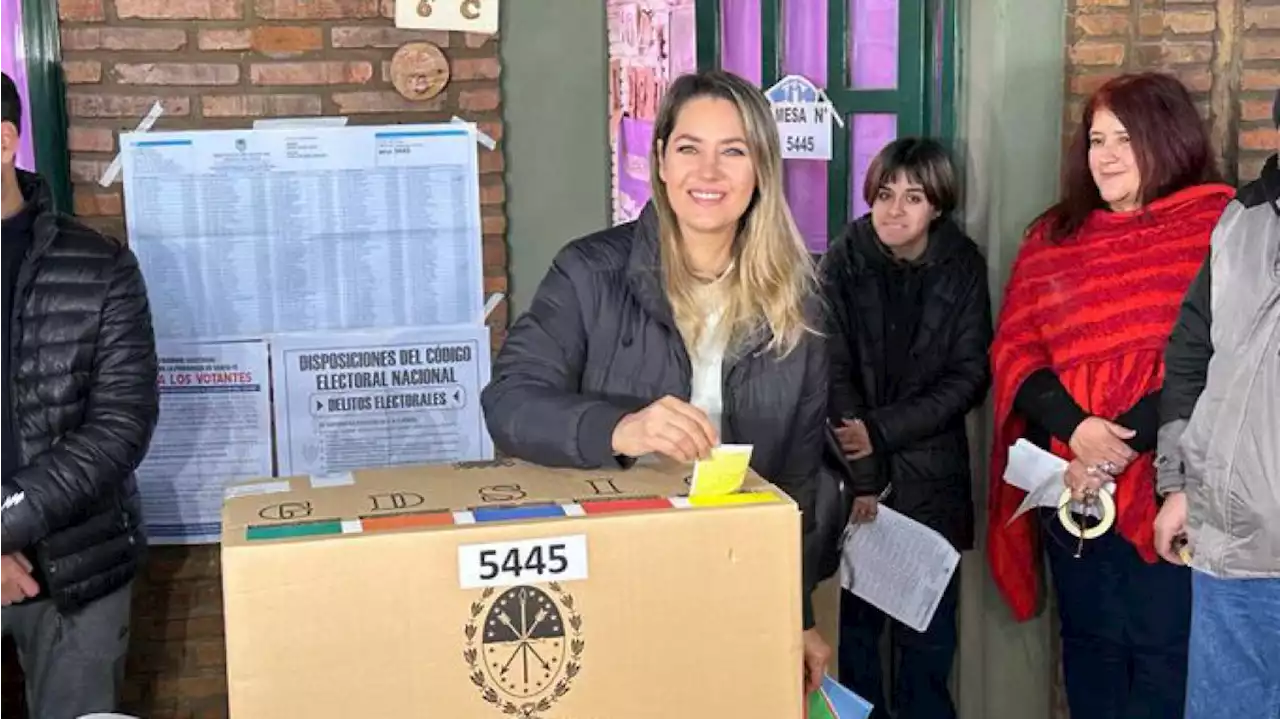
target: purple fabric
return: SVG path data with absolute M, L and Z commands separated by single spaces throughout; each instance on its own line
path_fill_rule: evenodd
M 897 87 L 898 75 L 898 26 L 899 0 L 848 0 L 850 21 L 852 26 L 852 39 L 849 50 L 849 66 L 852 70 L 852 86 L 859 89 L 893 89 Z
M 622 118 L 620 138 L 618 144 L 618 186 L 620 222 L 625 222 L 637 218 L 650 197 L 649 170 L 648 154 L 652 140 L 653 130 L 652 122 L 627 116 Z
M 760 12 L 760 0 L 722 0 L 721 11 L 721 68 L 741 76 L 757 85 L 762 82 L 761 27 Z
M 14 82 L 22 99 L 23 110 L 21 140 L 16 160 L 17 167 L 27 170 L 34 170 L 34 154 L 32 144 L 31 124 L 25 63 L 19 56 L 18 49 L 22 47 L 22 23 L 21 0 L 0 0 L 0 23 L 3 27 L 0 39 L 0 67 Z
M 786 0 L 783 4 L 783 75 L 797 74 L 806 77 L 820 87 L 827 87 L 827 0 Z M 816 160 L 785 160 L 784 165 L 786 196 L 797 225 L 809 249 L 815 252 L 825 251 L 828 243 L 828 162 Z
M 827 85 L 827 42 L 828 14 L 826 0 L 788 0 L 783 3 L 784 55 L 782 66 L 784 75 L 795 74 L 803 75 L 822 88 Z
M 863 187 L 869 166 L 881 149 L 894 140 L 897 134 L 896 114 L 856 114 L 849 118 L 851 136 L 850 141 L 850 165 L 852 172 L 850 180 L 850 219 L 859 218 L 870 209 L 863 198 Z

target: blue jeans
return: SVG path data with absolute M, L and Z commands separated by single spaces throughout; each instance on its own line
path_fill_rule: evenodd
M 1081 557 L 1074 556 L 1078 541 L 1060 525 L 1054 512 L 1041 519 L 1060 618 L 1065 689 L 1072 716 L 1082 719 L 1180 719 L 1186 695 L 1187 651 L 1191 609 L 1190 570 L 1161 561 L 1149 565 L 1139 555 L 1136 549 L 1113 529 L 1102 536 L 1085 542 Z
M 1280 716 L 1280 579 L 1219 579 L 1195 570 L 1193 574 L 1193 603 L 1185 719 L 1214 719 L 1221 717 L 1272 719 Z
M 957 623 L 959 571 L 958 568 L 942 597 L 926 632 L 921 633 L 887 617 L 884 613 L 847 591 L 842 591 L 840 613 L 841 624 L 838 657 L 840 683 L 875 705 L 872 719 L 883 719 L 890 716 L 884 697 L 880 642 L 886 622 L 890 623 L 892 644 L 898 663 L 893 689 L 893 715 L 899 719 L 954 719 L 956 715 L 948 687 L 957 641 Z

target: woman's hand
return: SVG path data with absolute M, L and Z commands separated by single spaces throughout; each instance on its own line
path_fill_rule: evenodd
M 1079 502 L 1084 501 L 1086 495 L 1095 497 L 1101 489 L 1102 483 L 1110 478 L 1107 474 L 1097 469 L 1091 469 L 1077 458 L 1070 462 L 1064 477 L 1064 483 L 1071 491 L 1073 501 Z
M 859 419 L 851 420 L 845 419 L 840 426 L 834 428 L 834 432 L 848 460 L 853 461 L 859 460 L 871 455 L 873 450 L 865 423 Z
M 682 462 L 690 462 L 709 457 L 711 449 L 719 443 L 716 431 L 703 411 L 673 396 L 665 396 L 641 410 L 625 416 L 614 429 L 612 437 L 612 449 L 617 454 L 630 457 L 639 457 L 655 451 Z
M 1099 417 L 1094 416 L 1086 419 L 1077 426 L 1070 439 L 1069 446 L 1074 455 L 1087 467 L 1095 467 L 1112 476 L 1119 476 L 1138 454 L 1125 442 L 1136 435 L 1134 431 Z
M 804 673 L 806 702 L 808 694 L 821 687 L 832 652 L 830 648 L 815 628 L 803 631 Z
M 876 517 L 878 509 L 878 498 L 874 495 L 869 495 L 865 496 L 860 496 L 855 498 L 851 514 L 851 521 L 855 523 L 864 523 L 873 521 Z

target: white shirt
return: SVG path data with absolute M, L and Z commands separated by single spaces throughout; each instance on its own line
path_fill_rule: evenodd
M 718 436 L 721 432 L 721 420 L 723 412 L 723 363 L 728 341 L 728 334 L 720 325 L 723 315 L 723 308 L 716 307 L 708 313 L 704 328 L 695 351 L 691 352 L 692 382 L 690 404 L 704 411 L 708 416 Z

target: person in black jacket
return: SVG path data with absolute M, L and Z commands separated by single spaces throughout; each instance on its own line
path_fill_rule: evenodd
M 637 220 L 573 241 L 558 253 L 526 312 L 514 324 L 494 364 L 492 381 L 481 393 L 489 433 L 500 451 L 542 465 L 586 468 L 626 466 L 654 452 L 686 463 L 706 456 L 719 442 L 752 444 L 751 468 L 790 494 L 804 511 L 804 524 L 812 529 L 817 481 L 825 439 L 828 358 L 822 339 L 813 267 L 783 197 L 779 139 L 767 100 L 756 87 L 729 73 L 713 71 L 679 77 L 668 90 L 655 125 L 649 165 L 653 198 Z M 813 627 L 809 593 L 818 577 L 806 551 L 803 587 L 805 668 L 809 690 L 821 683 L 830 651 Z
M 854 222 L 823 258 L 821 278 L 828 305 L 831 370 L 830 419 L 849 461 L 859 467 L 852 521 L 873 522 L 880 502 L 940 532 L 961 551 L 974 547 L 974 520 L 966 415 L 981 404 L 989 386 L 988 351 L 993 332 L 985 259 L 976 246 L 949 218 L 957 197 L 953 168 L 945 149 L 930 139 L 904 138 L 890 144 L 872 161 L 863 192 L 872 212 Z M 902 656 L 893 695 L 896 717 L 942 719 L 956 716 L 947 686 L 956 645 L 957 572 L 924 633 L 893 623 L 893 639 Z M 883 698 L 880 641 L 886 616 L 847 590 L 842 594 L 839 669 L 841 681 L 873 703 L 878 717 L 888 716 Z
M 37 176 L 14 168 L 21 122 L 20 98 L 8 75 L 3 77 L 3 237 L 4 265 L 3 346 L 5 353 L 3 391 L 3 634 L 13 637 L 27 682 L 28 711 L 33 718 L 65 719 L 115 709 L 128 643 L 131 583 L 145 548 L 134 471 L 145 455 L 158 414 L 157 361 L 146 290 L 134 255 L 123 245 L 53 210 L 47 188 Z

